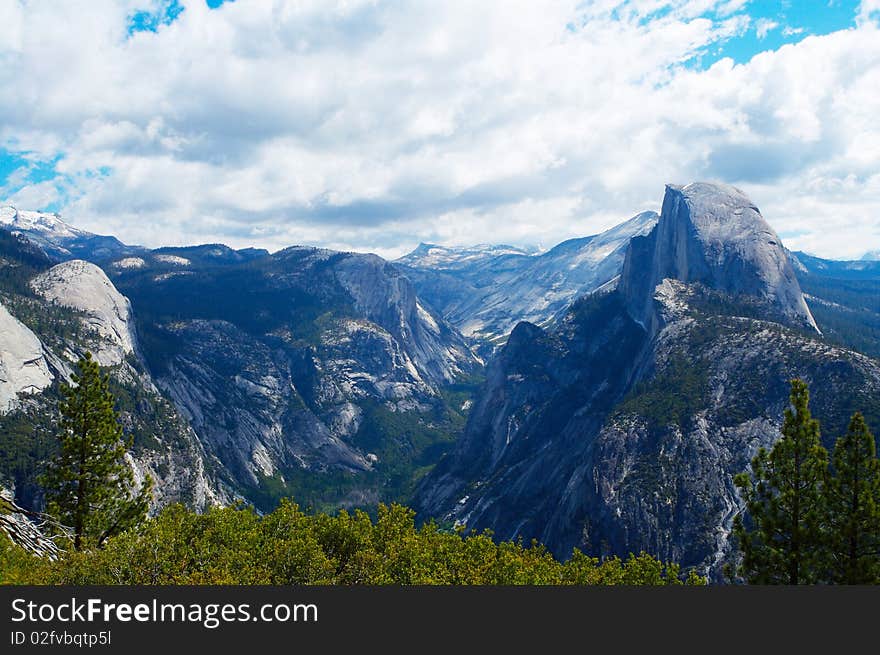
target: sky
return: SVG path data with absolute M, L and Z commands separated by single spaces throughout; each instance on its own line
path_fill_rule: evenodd
M 645 209 L 659 209 L 666 183 L 714 180 L 736 185 L 749 195 L 789 248 L 832 258 L 855 258 L 880 246 L 880 0 L 420 0 L 0 0 L 0 204 L 59 213 L 77 227 L 151 247 L 213 242 L 278 249 L 298 243 L 398 257 L 423 242 L 457 245 L 497 243 L 544 247 L 606 229 Z

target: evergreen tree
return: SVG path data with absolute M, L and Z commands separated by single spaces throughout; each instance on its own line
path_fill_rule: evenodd
M 60 453 L 41 480 L 47 495 L 49 514 L 73 530 L 74 548 L 79 551 L 90 545 L 101 547 L 107 539 L 139 523 L 145 518 L 152 491 L 152 480 L 148 477 L 137 494 L 133 493 L 134 482 L 132 469 L 125 460 L 125 453 L 132 446 L 131 439 L 125 441 L 114 405 L 114 399 L 108 388 L 108 375 L 102 375 L 98 363 L 87 353 L 77 364 L 79 373 L 73 375 L 74 386 L 62 384 L 63 399 L 60 403 L 61 420 L 59 437 Z
M 827 475 L 828 459 L 827 452 L 820 444 L 819 423 L 810 415 L 808 386 L 804 381 L 796 379 L 791 381 L 790 407 L 785 410 L 782 436 L 769 452 L 762 448 L 752 461 L 752 474 L 742 473 L 733 479 L 745 501 L 749 526 L 740 515 L 735 519 L 733 531 L 743 555 L 740 574 L 751 583 L 766 584 L 808 584 L 821 580 L 825 557 L 825 550 L 821 526 L 824 510 L 823 485 Z
M 876 442 L 860 412 L 852 415 L 847 434 L 837 440 L 833 454 L 834 475 L 830 480 L 827 493 L 828 503 L 827 525 L 831 558 L 831 581 L 846 584 L 868 584 L 880 582 L 880 461 L 876 458 Z

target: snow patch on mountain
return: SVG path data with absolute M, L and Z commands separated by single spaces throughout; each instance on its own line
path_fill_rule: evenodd
M 171 278 L 193 275 L 192 271 L 172 271 L 153 276 L 153 281 L 158 283 L 159 282 L 163 282 Z
M 182 257 L 174 255 L 159 254 L 155 256 L 156 261 L 167 264 L 170 264 L 180 266 L 188 266 L 192 263 L 189 259 Z
M 124 270 L 139 269 L 145 267 L 146 263 L 144 259 L 139 257 L 127 257 L 113 263 L 113 267 L 117 269 Z
M 10 230 L 18 230 L 41 233 L 49 237 L 62 238 L 74 238 L 89 234 L 64 223 L 57 214 L 34 211 L 19 210 L 11 206 L 2 206 L 0 210 L 0 224 L 7 226 Z
M 434 244 L 420 243 L 418 247 L 410 253 L 398 259 L 397 263 L 420 268 L 430 268 L 438 270 L 454 270 L 467 267 L 489 259 L 509 255 L 523 257 L 535 256 L 538 250 L 506 245 L 480 244 L 464 247 L 450 247 Z

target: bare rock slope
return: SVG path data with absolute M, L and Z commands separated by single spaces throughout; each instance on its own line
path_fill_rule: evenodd
M 42 344 L 35 334 L 11 314 L 4 306 L 0 304 L 0 373 L 0 414 L 7 412 L 13 408 L 18 401 L 20 394 L 32 394 L 41 391 L 50 385 L 54 378 L 46 360 Z
M 31 288 L 46 301 L 83 312 L 85 325 L 90 334 L 92 354 L 101 365 L 108 366 L 119 364 L 136 350 L 136 336 L 132 319 L 130 302 L 121 294 L 98 266 L 82 260 L 72 260 L 57 265 L 31 280 Z

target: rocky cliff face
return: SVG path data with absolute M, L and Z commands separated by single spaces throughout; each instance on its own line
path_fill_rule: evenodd
M 171 360 L 158 382 L 181 409 L 204 445 L 222 461 L 232 483 L 244 486 L 260 486 L 260 476 L 270 477 L 283 470 L 298 466 L 316 468 L 329 466 L 356 471 L 371 468 L 365 456 L 350 447 L 308 408 L 296 388 L 290 360 L 229 322 L 193 320 L 169 328 L 186 348 Z
M 354 308 L 368 320 L 384 329 L 400 347 L 402 353 L 411 361 L 403 363 L 406 368 L 415 368 L 417 375 L 430 385 L 436 386 L 452 382 L 464 373 L 473 370 L 476 359 L 459 334 L 444 320 L 421 302 L 412 283 L 393 266 L 377 256 L 348 254 L 339 260 L 336 267 L 336 278 L 353 299 Z
M 281 496 L 295 494 L 303 503 L 360 504 L 407 495 L 417 470 L 435 462 L 463 421 L 462 392 L 447 389 L 481 370 L 481 364 L 458 332 L 419 299 L 409 279 L 379 257 L 296 247 L 271 255 L 263 249 L 234 250 L 219 244 L 150 250 L 110 242 L 67 225 L 56 215 L 5 208 L 0 219 L 10 231 L 0 231 L 0 295 L 13 303 L 12 315 L 0 317 L 16 332 L 4 355 L 3 406 L 19 408 L 0 420 L 11 434 L 31 431 L 57 400 L 57 388 L 45 380 L 69 380 L 72 362 L 87 349 L 110 371 L 127 431 L 134 435 L 137 453 L 132 462 L 138 474 L 158 477 L 160 502 L 184 498 L 198 507 L 239 493 L 268 508 Z M 18 491 L 31 499 L 40 492 L 32 483 L 19 480 Z M 25 404 L 26 392 L 41 385 L 47 391 Z M 39 377 L 43 349 L 48 376 Z M 23 445 L 21 437 L 9 436 L 17 449 Z M 75 258 L 79 253 L 104 267 Z M 35 333 L 13 318 L 19 315 Z
M 628 310 L 633 318 L 648 327 L 653 314 L 653 290 L 666 278 L 700 284 L 735 298 L 743 298 L 762 304 L 764 314 L 790 324 L 818 329 L 805 302 L 793 269 L 779 238 L 763 218 L 755 205 L 739 189 L 721 184 L 695 183 L 682 187 L 667 185 L 661 216 L 656 228 L 649 235 L 634 239 L 624 263 L 621 286 Z
M 0 414 L 10 411 L 18 402 L 20 394 L 32 394 L 41 391 L 50 385 L 54 378 L 45 357 L 42 344 L 35 334 L 11 314 L 4 306 L 0 304 L 0 371 Z
M 82 312 L 84 325 L 89 334 L 87 344 L 95 358 L 103 367 L 121 364 L 127 356 L 136 351 L 136 339 L 130 303 L 113 285 L 102 270 L 95 265 L 81 260 L 72 260 L 55 266 L 31 280 L 30 285 L 36 294 L 46 301 Z
M 625 554 L 643 549 L 716 575 L 732 549 L 728 538 L 731 521 L 741 504 L 732 484 L 732 475 L 745 469 L 757 448 L 776 440 L 791 377 L 802 377 L 812 385 L 814 412 L 823 422 L 828 443 L 844 428 L 849 413 L 859 408 L 880 428 L 880 365 L 876 360 L 822 341 L 777 238 L 745 196 L 730 187 L 703 184 L 669 188 L 658 224 L 648 236 L 632 239 L 618 289 L 582 299 L 551 330 L 521 323 L 492 364 L 461 441 L 420 486 L 417 504 L 422 515 L 448 518 L 475 529 L 492 528 L 500 538 L 538 538 L 563 557 L 575 546 L 594 554 Z

